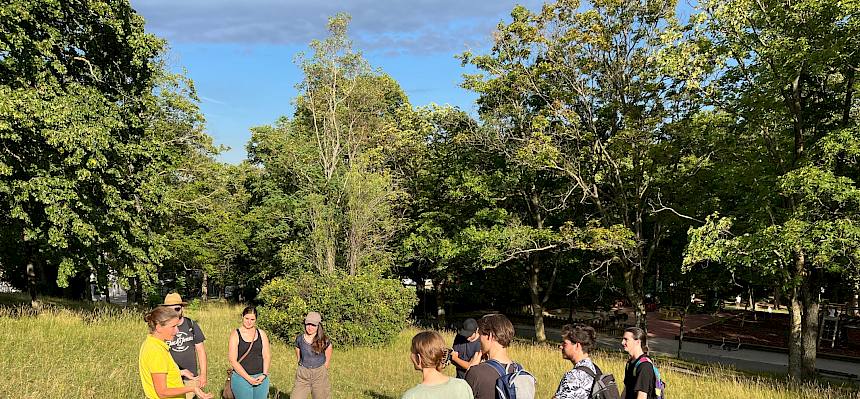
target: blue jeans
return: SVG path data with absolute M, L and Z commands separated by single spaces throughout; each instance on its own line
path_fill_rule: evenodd
M 267 376 L 262 383 L 256 386 L 252 385 L 238 374 L 235 371 L 231 379 L 231 387 L 236 399 L 266 399 L 268 396 L 270 382 Z M 263 374 L 255 374 L 250 376 L 255 378 Z

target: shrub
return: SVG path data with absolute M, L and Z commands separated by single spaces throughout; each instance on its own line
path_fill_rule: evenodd
M 303 329 L 304 316 L 311 311 L 321 312 L 326 333 L 336 344 L 349 346 L 360 346 L 384 344 L 392 340 L 406 326 L 408 316 L 418 300 L 414 293 L 402 286 L 401 281 L 366 275 L 352 276 L 340 273 L 323 276 L 307 273 L 294 277 L 278 278 L 266 284 L 257 297 L 261 301 L 259 323 L 274 335 L 287 342 L 292 342 Z

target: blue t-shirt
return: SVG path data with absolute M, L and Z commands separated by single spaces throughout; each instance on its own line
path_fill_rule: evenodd
M 457 334 L 454 339 L 453 348 L 454 351 L 458 352 L 460 359 L 469 362 L 474 357 L 476 353 L 479 353 L 481 349 L 480 340 L 476 340 L 470 343 L 467 338 Z M 456 374 L 457 378 L 464 379 L 467 370 L 462 368 L 458 365 L 455 364 L 457 373 Z
M 326 360 L 325 351 L 331 344 L 330 340 L 320 354 L 314 352 L 311 344 L 307 343 L 303 337 L 303 334 L 299 334 L 296 339 L 295 345 L 300 351 L 300 356 L 299 365 L 304 368 L 313 369 L 318 368 L 324 365 Z

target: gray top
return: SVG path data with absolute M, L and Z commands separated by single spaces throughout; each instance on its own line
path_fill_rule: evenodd
M 320 353 L 314 353 L 311 344 L 307 343 L 303 337 L 304 334 L 299 334 L 296 339 L 295 345 L 300 351 L 300 356 L 299 365 L 304 368 L 313 369 L 318 368 L 324 365 L 326 360 L 325 351 L 331 344 L 330 340 L 323 351 Z
M 182 323 L 178 325 L 178 331 L 173 340 L 167 342 L 171 356 L 180 369 L 186 369 L 192 372 L 196 377 L 198 374 L 198 367 L 196 349 L 194 345 L 205 342 L 205 337 L 199 326 L 188 317 L 184 317 Z

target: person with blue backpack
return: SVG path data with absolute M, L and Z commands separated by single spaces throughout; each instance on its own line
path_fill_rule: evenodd
M 630 327 L 625 330 L 622 340 L 622 347 L 629 354 L 629 359 L 625 368 L 624 387 L 622 394 L 622 399 L 663 399 L 664 384 L 654 363 L 648 356 L 647 334 L 643 329 L 636 327 Z
M 579 324 L 573 325 L 563 325 L 562 332 L 562 343 L 559 347 L 563 358 L 572 362 L 574 367 L 566 373 L 560 382 L 553 399 L 619 399 L 618 389 L 613 376 L 609 374 L 603 374 L 599 367 L 595 365 L 589 355 L 590 350 L 596 347 L 596 332 L 592 327 Z
M 478 320 L 478 330 L 482 353 L 487 361 L 471 367 L 466 374 L 465 379 L 472 389 L 475 399 L 534 399 L 536 379 L 519 364 L 515 362 L 509 357 L 507 349 L 514 337 L 514 327 L 507 317 L 501 314 L 489 314 Z

